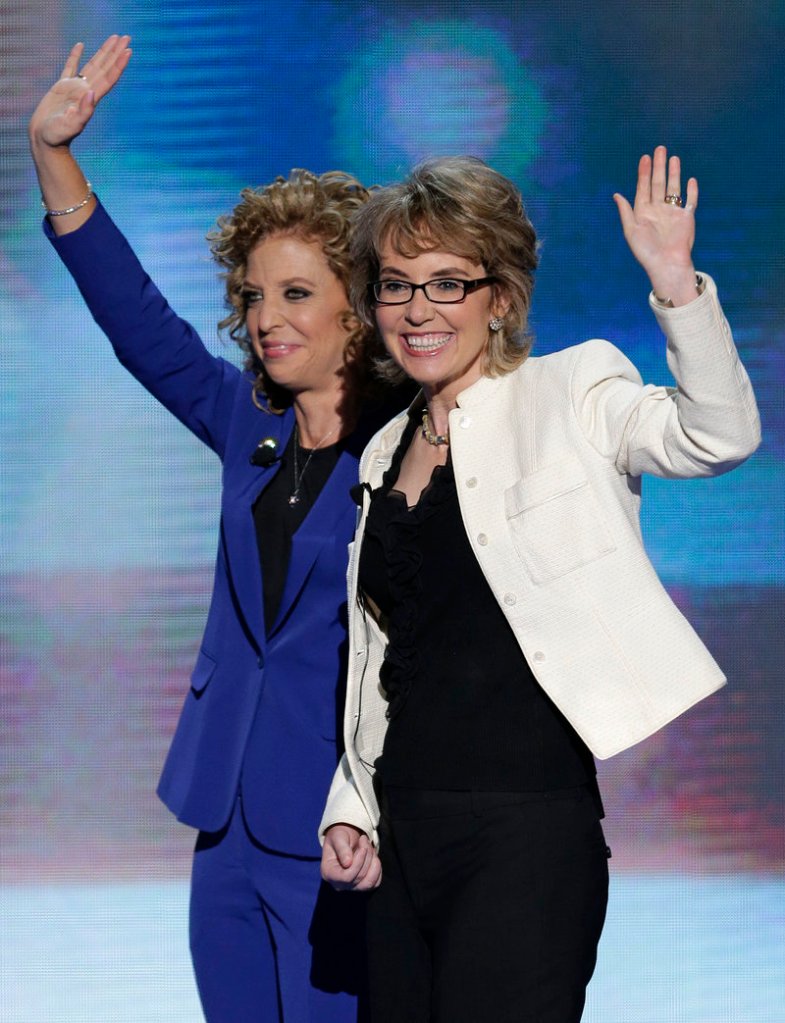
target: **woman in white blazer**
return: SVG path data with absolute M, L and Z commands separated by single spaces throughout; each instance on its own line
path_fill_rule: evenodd
M 643 549 L 639 520 L 641 474 L 670 477 L 716 476 L 741 463 L 759 444 L 759 420 L 753 394 L 710 279 L 691 264 L 698 182 L 690 178 L 682 202 L 679 161 L 660 148 L 640 161 L 634 206 L 615 195 L 626 240 L 652 281 L 650 304 L 664 333 L 676 387 L 645 386 L 627 357 L 606 341 L 595 340 L 540 358 L 528 358 L 527 318 L 537 258 L 535 234 L 514 185 L 477 159 L 451 158 L 421 164 L 404 183 L 379 190 L 360 212 L 355 235 L 354 303 L 366 321 L 375 322 L 389 353 L 388 373 L 405 372 L 422 386 L 418 400 L 373 438 L 362 458 L 359 525 L 349 564 L 350 656 L 345 728 L 346 749 L 323 816 L 323 876 L 337 887 L 372 890 L 368 920 L 373 1023 L 477 1023 L 481 1020 L 574 1023 L 580 1019 L 604 918 L 607 893 L 607 859 L 593 757 L 609 757 L 648 736 L 724 683 L 722 672 L 664 590 Z

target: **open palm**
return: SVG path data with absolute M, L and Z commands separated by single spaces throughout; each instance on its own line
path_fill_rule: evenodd
M 66 146 L 81 133 L 91 118 L 98 103 L 114 86 L 120 78 L 130 58 L 129 36 L 111 35 L 79 71 L 79 66 L 84 50 L 83 43 L 77 43 L 70 52 L 59 79 L 44 96 L 32 116 L 30 123 L 30 137 L 36 142 L 53 147 Z
M 690 178 L 687 184 L 686 202 L 683 207 L 665 202 L 666 195 L 681 195 L 681 171 L 679 158 L 672 155 L 668 161 L 665 147 L 659 146 L 652 157 L 644 155 L 639 162 L 636 192 L 633 206 L 619 194 L 614 196 L 618 208 L 625 237 L 634 256 L 651 275 L 663 266 L 691 265 L 691 253 L 695 237 L 695 210 L 698 199 L 698 186 L 695 178 Z

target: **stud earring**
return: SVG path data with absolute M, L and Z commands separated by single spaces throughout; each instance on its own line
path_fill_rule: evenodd
M 500 318 L 495 316 L 490 319 L 489 323 L 489 327 L 492 332 L 497 332 L 501 330 L 504 325 L 504 321 Z

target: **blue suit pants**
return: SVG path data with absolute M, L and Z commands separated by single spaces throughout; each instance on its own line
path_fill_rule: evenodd
M 190 946 L 197 984 L 207 1023 L 359 1023 L 366 1020 L 364 898 L 353 893 L 337 893 L 321 881 L 317 858 L 288 856 L 264 848 L 249 833 L 239 800 L 228 826 L 218 833 L 200 833 L 194 854 L 190 911 Z

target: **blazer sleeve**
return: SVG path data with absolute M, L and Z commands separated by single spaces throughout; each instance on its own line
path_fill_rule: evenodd
M 374 845 L 378 846 L 378 832 L 364 805 L 353 777 L 347 754 L 344 753 L 335 773 L 327 799 L 326 805 L 319 828 L 319 840 L 323 844 L 325 831 L 332 826 L 340 823 L 352 825 L 365 833 L 371 840 Z
M 752 454 L 760 442 L 760 422 L 752 386 L 736 350 L 730 329 L 720 306 L 714 281 L 705 275 L 706 291 L 686 306 L 668 309 L 649 299 L 667 342 L 667 360 L 677 387 L 644 386 L 636 368 L 616 347 L 600 339 L 578 346 L 569 384 L 573 409 L 587 438 L 600 453 L 614 461 L 619 472 L 637 476 L 643 473 L 675 478 L 719 475 L 734 468 Z
M 48 221 L 44 219 L 44 231 L 78 287 L 95 321 L 109 339 L 120 362 L 157 399 L 199 438 L 223 458 L 231 412 L 238 389 L 242 384 L 242 374 L 234 365 L 209 353 L 196 331 L 189 323 L 176 315 L 145 271 L 125 238 L 99 202 L 92 216 L 78 230 L 62 236 L 55 236 Z

